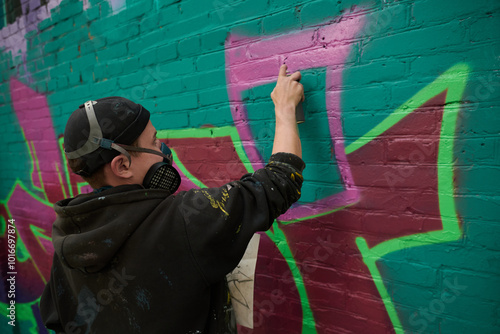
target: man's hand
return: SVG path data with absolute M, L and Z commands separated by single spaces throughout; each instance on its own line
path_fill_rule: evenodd
M 271 94 L 271 97 L 275 105 L 276 127 L 273 149 L 273 154 L 280 152 L 292 153 L 302 158 L 301 145 L 296 121 L 295 110 L 298 103 L 304 100 L 304 92 L 302 84 L 299 83 L 301 76 L 300 72 L 296 72 L 287 77 L 287 65 L 282 65 L 279 72 L 277 83 Z
M 304 101 L 304 93 L 303 86 L 299 82 L 301 78 L 301 73 L 297 71 L 287 77 L 287 65 L 282 65 L 280 69 L 277 83 L 271 94 L 271 97 L 275 106 L 276 117 L 280 119 L 284 118 L 285 119 L 292 118 L 295 122 L 295 108 L 300 101 Z

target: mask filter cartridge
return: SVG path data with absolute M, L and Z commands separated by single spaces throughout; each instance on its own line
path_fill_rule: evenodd
M 144 188 L 155 189 L 162 189 L 169 190 L 173 194 L 179 187 L 181 183 L 181 179 L 180 175 L 176 169 L 172 165 L 172 153 L 168 146 L 163 143 L 161 145 L 161 151 L 164 158 L 163 162 L 159 162 L 152 165 L 148 171 L 144 179 L 143 184 Z
M 163 162 L 158 162 L 151 166 L 146 175 L 144 179 L 143 184 L 145 188 L 154 189 L 162 189 L 169 190 L 173 194 L 179 187 L 181 183 L 181 178 L 178 172 L 174 167 L 167 163 Z

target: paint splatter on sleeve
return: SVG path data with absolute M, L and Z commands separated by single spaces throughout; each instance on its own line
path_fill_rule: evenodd
M 180 211 L 185 221 L 187 233 L 194 257 L 198 263 L 203 276 L 210 282 L 214 282 L 222 278 L 238 264 L 253 234 L 259 231 L 266 231 L 278 216 L 282 214 L 296 201 L 300 198 L 300 193 L 303 180 L 302 174 L 305 164 L 300 158 L 294 155 L 285 153 L 279 153 L 272 156 L 267 166 L 251 174 L 246 174 L 238 181 L 229 183 L 219 188 L 211 188 L 189 191 L 183 195 Z

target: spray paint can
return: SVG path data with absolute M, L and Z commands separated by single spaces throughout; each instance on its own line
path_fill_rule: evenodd
M 302 101 L 300 101 L 296 107 L 296 118 L 297 124 L 301 124 L 301 123 L 305 122 L 305 120 L 303 108 Z

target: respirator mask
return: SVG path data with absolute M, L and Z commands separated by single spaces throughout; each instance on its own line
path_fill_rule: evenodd
M 159 162 L 152 165 L 146 174 L 143 181 L 143 185 L 145 188 L 156 189 L 164 189 L 168 190 L 173 194 L 179 187 L 181 182 L 181 178 L 178 172 L 172 165 L 172 155 L 171 151 L 168 146 L 163 143 L 161 145 L 161 155 L 155 151 L 149 152 L 149 149 L 145 152 L 156 154 L 161 156 L 164 158 L 162 162 Z
M 181 178 L 179 173 L 172 165 L 173 160 L 171 151 L 166 144 L 162 143 L 160 148 L 161 152 L 149 149 L 119 144 L 117 146 L 126 150 L 129 151 L 142 152 L 158 155 L 163 157 L 163 161 L 155 163 L 150 167 L 143 180 L 143 187 L 150 189 L 163 189 L 168 190 L 173 194 L 179 187 L 181 182 Z M 127 154 L 123 153 L 129 158 L 129 163 L 132 163 L 129 155 L 127 151 Z
M 179 173 L 172 165 L 173 160 L 171 151 L 166 144 L 162 143 L 161 146 L 161 153 L 155 150 L 132 146 L 119 144 L 116 145 L 126 153 L 120 152 L 127 156 L 130 166 L 132 162 L 130 156 L 127 151 L 143 152 L 162 156 L 164 161 L 155 163 L 150 167 L 143 180 L 143 187 L 150 189 L 163 189 L 168 190 L 173 194 L 179 187 L 181 182 L 181 178 Z

